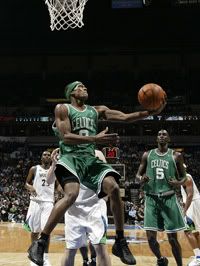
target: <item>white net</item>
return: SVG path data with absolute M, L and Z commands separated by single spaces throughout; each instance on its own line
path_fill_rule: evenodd
M 81 28 L 84 25 L 83 20 L 83 12 L 85 5 L 88 0 L 46 0 L 45 2 L 48 7 L 49 12 L 50 16 L 50 26 L 51 30 L 61 30 L 61 29 L 65 30 L 69 28 L 73 28 L 77 27 Z

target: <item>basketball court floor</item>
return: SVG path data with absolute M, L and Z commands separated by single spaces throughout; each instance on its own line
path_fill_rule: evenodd
M 21 224 L 13 223 L 0 223 L 0 266 L 26 266 L 30 265 L 27 255 L 26 251 L 30 244 L 30 233 L 24 230 Z M 144 230 L 140 227 L 127 225 L 125 229 L 125 233 L 130 243 L 129 245 L 135 256 L 137 260 L 137 266 L 152 266 L 156 265 L 156 260 L 149 249 L 146 238 Z M 65 247 L 64 236 L 64 225 L 59 223 L 52 233 L 50 248 L 50 259 L 53 266 L 60 266 L 61 259 L 63 255 Z M 169 260 L 169 266 L 175 266 L 176 264 L 174 259 L 172 256 L 171 250 L 165 233 L 160 233 L 158 237 L 163 255 L 167 256 Z M 186 266 L 191 259 L 190 258 L 193 254 L 185 237 L 183 232 L 179 232 L 179 238 L 183 252 L 183 265 Z M 108 234 L 108 249 L 111 256 L 112 266 L 121 266 L 125 265 L 116 257 L 112 255 L 111 250 L 112 245 L 114 237 L 114 226 L 109 225 Z M 75 266 L 82 266 L 82 260 L 81 256 L 78 252 L 76 258 Z

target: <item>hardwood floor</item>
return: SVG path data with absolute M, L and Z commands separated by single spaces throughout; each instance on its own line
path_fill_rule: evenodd
M 30 244 L 30 233 L 24 230 L 21 224 L 11 223 L 0 223 L 0 266 L 26 266 L 30 265 L 30 261 L 28 260 L 26 251 Z M 142 229 L 134 229 L 134 227 L 127 226 L 125 232 L 127 237 L 130 242 L 129 246 L 133 252 L 137 260 L 137 266 L 152 266 L 156 265 L 156 259 L 152 254 L 148 246 L 145 233 Z M 65 247 L 64 236 L 64 225 L 59 223 L 53 232 L 51 240 L 50 249 L 50 254 L 49 254 L 52 266 L 60 266 L 60 262 L 64 252 Z M 172 256 L 171 250 L 165 233 L 160 233 L 158 237 L 163 255 L 167 256 L 169 260 L 169 266 L 176 266 L 175 260 Z M 185 237 L 183 232 L 179 232 L 179 238 L 183 252 L 183 256 L 184 266 L 190 261 L 189 257 L 193 255 L 190 247 Z M 112 227 L 108 231 L 108 249 L 111 256 L 112 266 L 120 266 L 125 265 L 116 257 L 111 254 L 111 250 L 113 239 L 114 232 L 114 228 Z M 75 266 L 82 266 L 82 259 L 78 251 L 76 258 Z

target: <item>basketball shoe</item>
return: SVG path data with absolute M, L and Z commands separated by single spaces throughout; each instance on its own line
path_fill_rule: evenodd
M 195 257 L 195 259 L 191 261 L 188 265 L 189 266 L 200 266 L 200 257 Z
M 28 250 L 28 255 L 29 253 L 28 257 L 31 261 L 40 266 L 43 266 L 44 262 L 43 257 L 45 249 L 48 243 L 48 242 L 42 239 L 37 239 L 39 240 L 34 241 L 31 245 Z
M 36 264 L 31 261 L 30 264 L 30 266 L 37 266 L 37 264 Z
M 119 257 L 124 264 L 133 265 L 137 264 L 136 263 L 136 261 L 129 248 L 127 242 L 125 238 L 121 238 L 123 239 L 115 239 L 115 242 L 112 248 L 112 252 L 115 256 Z
M 43 266 L 51 266 L 51 264 L 49 260 L 48 259 L 44 259 L 44 261 Z
M 166 257 L 162 257 L 162 258 L 157 260 L 157 262 L 156 266 L 167 266 L 168 264 L 168 259 Z
M 89 265 L 89 261 L 88 260 L 84 260 L 83 262 L 83 266 L 88 266 Z
M 87 265 L 92 266 L 96 266 L 96 258 L 92 258 L 89 264 Z
M 44 262 L 43 266 L 51 266 L 51 264 L 49 260 L 49 254 L 48 253 L 44 253 L 44 254 L 43 258 Z

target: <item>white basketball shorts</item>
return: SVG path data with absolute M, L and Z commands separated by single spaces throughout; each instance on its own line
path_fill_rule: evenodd
M 89 239 L 93 245 L 102 243 L 104 245 L 106 241 L 107 221 L 107 210 L 105 201 L 103 202 L 100 201 L 87 211 L 88 206 L 82 207 L 78 213 L 78 209 L 76 206 L 76 210 L 72 208 L 69 212 L 66 212 L 65 217 L 65 233 L 66 247 L 69 249 L 77 249 L 83 246 L 87 246 L 87 240 Z M 101 209 L 103 205 L 103 210 Z M 82 211 L 84 207 L 84 212 Z M 85 213 L 85 215 L 82 214 Z
M 195 226 L 195 230 L 200 232 L 200 199 L 197 199 L 192 201 L 190 206 L 187 211 L 186 214 L 190 219 L 192 219 L 193 222 Z
M 35 201 L 31 200 L 29 206 L 26 218 L 26 222 L 27 222 L 31 230 L 31 232 L 36 233 L 38 233 L 42 231 L 48 219 L 53 208 L 53 202 Z

